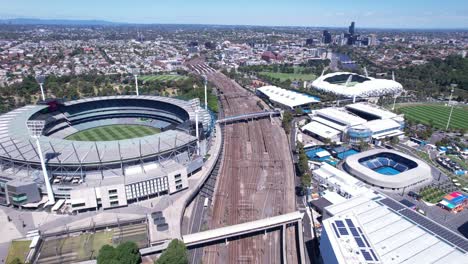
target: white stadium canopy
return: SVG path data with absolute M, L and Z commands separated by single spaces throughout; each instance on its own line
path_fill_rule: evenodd
M 312 87 L 315 89 L 347 97 L 370 97 L 381 96 L 387 94 L 395 94 L 403 91 L 402 85 L 396 81 L 384 79 L 376 79 L 372 77 L 366 77 L 355 73 L 345 72 L 336 72 L 321 76 L 312 82 Z M 337 80 L 341 80 L 333 82 L 333 79 Z

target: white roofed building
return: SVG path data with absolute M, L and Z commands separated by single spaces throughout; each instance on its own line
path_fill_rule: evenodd
M 325 108 L 317 110 L 313 110 L 309 116 L 311 118 L 311 122 L 302 127 L 302 131 L 321 140 L 328 139 L 336 143 L 345 142 L 349 142 L 353 144 L 358 144 L 362 141 L 367 142 L 373 142 L 379 145 L 381 140 L 386 138 L 403 135 L 404 121 L 403 115 L 399 115 L 371 104 L 365 103 L 356 103 L 341 108 L 333 107 Z
M 281 88 L 274 86 L 265 86 L 256 89 L 257 95 L 262 97 L 266 97 L 271 103 L 275 105 L 283 108 L 294 109 L 300 107 L 307 110 L 309 105 L 315 103 L 320 102 L 320 99 L 306 94 L 300 93 L 294 91 Z
M 351 98 L 354 97 L 376 97 L 388 94 L 394 94 L 402 92 L 403 88 L 401 84 L 393 80 L 381 79 L 377 79 L 372 77 L 364 76 L 355 73 L 345 72 L 336 72 L 321 76 L 312 82 L 312 87 L 318 90 L 334 94 Z
M 442 264 L 451 263 L 468 263 L 468 240 L 411 209 L 406 207 L 398 202 L 378 193 L 372 192 L 349 199 L 344 202 L 325 207 L 323 225 L 320 241 L 320 249 L 324 264 L 344 263 L 348 264 L 359 263 L 438 263 Z
M 312 171 L 313 177 L 318 180 L 319 183 L 326 185 L 330 189 L 334 191 L 347 199 L 353 197 L 357 196 L 363 193 L 371 191 L 362 181 L 343 171 L 336 168 L 329 164 L 324 162 L 319 168 Z

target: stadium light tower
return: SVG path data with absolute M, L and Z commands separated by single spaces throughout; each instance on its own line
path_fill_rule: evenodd
M 451 109 L 447 123 L 446 128 L 446 130 L 448 130 L 452 115 L 453 111 L 454 105 L 452 105 Z
M 399 96 L 396 92 L 394 95 L 394 100 L 392 108 L 392 111 L 396 110 L 395 109 L 396 101 L 398 96 Z
M 204 81 L 204 94 L 205 98 L 203 99 L 205 99 L 204 104 L 205 102 L 205 110 L 207 110 L 207 104 L 208 106 L 207 99 L 207 76 L 205 75 L 203 75 Z
M 45 95 L 44 91 L 43 86 L 45 80 L 45 76 L 43 75 L 37 75 L 36 78 L 37 83 L 40 85 L 41 94 L 42 96 L 42 100 L 45 101 Z
M 200 155 L 200 147 L 199 136 L 199 132 L 198 115 L 198 111 L 199 113 L 198 109 L 196 110 L 195 111 L 195 124 L 196 122 L 195 127 L 196 131 L 197 145 L 197 155 Z
M 136 68 L 135 67 L 132 71 L 132 75 L 133 74 L 135 79 L 135 83 L 136 95 L 139 96 L 138 80 L 137 78 L 139 73 L 138 69 Z
M 39 139 L 41 137 L 43 129 L 45 125 L 45 121 L 43 120 L 30 120 L 32 121 L 27 121 L 27 126 L 31 135 L 31 137 L 35 139 L 36 141 L 37 151 L 40 159 L 43 175 L 49 201 L 47 202 L 46 206 L 55 204 L 55 200 L 53 191 L 50 182 L 46 166 Z
M 451 84 L 451 91 L 448 104 L 449 107 L 451 103 L 454 90 L 454 88 L 458 85 L 454 84 Z

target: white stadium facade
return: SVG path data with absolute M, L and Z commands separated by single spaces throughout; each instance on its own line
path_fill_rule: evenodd
M 336 95 L 350 98 L 357 97 L 376 97 L 391 94 L 396 94 L 402 92 L 403 88 L 401 84 L 393 80 L 381 79 L 377 79 L 372 77 L 368 77 L 354 73 L 346 72 L 336 72 L 321 76 L 311 83 L 314 89 L 329 93 L 336 94 Z

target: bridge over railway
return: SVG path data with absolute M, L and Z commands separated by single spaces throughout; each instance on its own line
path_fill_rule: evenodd
M 281 247 L 283 251 L 282 256 L 283 256 L 282 263 L 287 263 L 286 256 L 286 230 L 287 226 L 296 226 L 296 238 L 298 241 L 300 257 L 300 263 L 305 263 L 305 257 L 303 235 L 303 226 L 302 221 L 304 214 L 298 211 L 290 213 L 276 216 L 249 222 L 228 226 L 187 235 L 183 236 L 182 240 L 189 249 L 202 247 L 220 243 L 229 243 L 229 241 L 235 240 L 247 236 L 256 235 L 281 229 Z M 168 247 L 168 241 L 140 250 L 141 255 L 147 255 L 161 252 Z
M 266 111 L 250 113 L 240 115 L 232 116 L 217 120 L 216 123 L 220 124 L 235 123 L 233 122 L 243 121 L 268 117 L 280 116 L 281 112 L 276 110 L 274 111 Z

